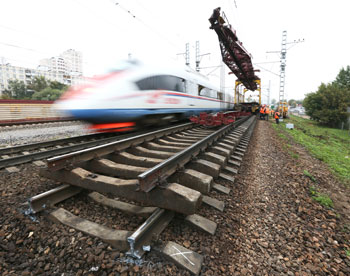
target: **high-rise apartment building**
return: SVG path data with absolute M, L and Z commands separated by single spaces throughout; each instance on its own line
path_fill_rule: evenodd
M 72 49 L 68 49 L 70 50 L 67 50 L 60 55 L 64 60 L 66 64 L 66 68 L 69 73 L 73 75 L 81 75 L 83 74 L 82 67 L 82 53 L 74 50 Z
M 82 61 L 82 55 L 80 52 L 70 49 L 58 56 L 44 59 L 40 61 L 40 65 L 35 69 L 26 68 L 12 65 L 6 62 L 5 58 L 0 58 L 0 96 L 4 90 L 8 88 L 9 80 L 15 80 L 24 81 L 25 84 L 29 84 L 34 77 L 39 76 L 44 76 L 47 80 L 57 81 L 70 86 L 80 84 L 83 82 Z
M 63 52 L 63 53 L 56 57 L 47 58 L 40 61 L 40 63 L 39 67 L 45 70 L 51 71 L 53 72 L 62 73 L 68 75 L 82 76 L 83 72 L 82 71 L 82 53 L 72 49 L 70 49 Z

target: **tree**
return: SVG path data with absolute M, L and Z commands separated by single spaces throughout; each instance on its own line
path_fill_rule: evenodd
M 350 106 L 350 89 L 345 89 L 341 87 L 338 83 L 334 82 L 330 84 L 321 84 L 317 92 L 307 94 L 304 100 L 303 104 L 306 110 L 306 114 L 310 116 L 310 118 L 330 127 L 335 127 L 342 122 L 346 121 L 347 117 L 347 106 Z
M 52 101 L 56 100 L 62 95 L 64 91 L 63 90 L 53 89 L 49 87 L 47 87 L 39 92 L 35 92 L 32 97 L 32 99 L 37 100 L 48 100 Z
M 63 90 L 67 90 L 68 86 L 57 81 L 50 81 L 49 84 L 49 86 L 53 89 Z
M 299 100 L 296 100 L 296 104 L 298 105 L 303 103 L 303 99 Z
M 50 86 L 49 85 L 48 81 L 45 78 L 44 76 L 36 76 L 31 82 L 31 83 L 27 85 L 27 88 L 34 91 L 34 93 L 37 92 L 39 92 L 44 89 Z
M 24 99 L 29 96 L 27 94 L 26 96 L 27 89 L 25 84 L 23 81 L 15 80 L 9 80 L 8 89 L 11 94 L 11 97 L 15 99 Z
M 12 94 L 10 90 L 9 89 L 5 89 L 2 93 L 2 94 L 1 98 L 4 99 L 10 99 L 12 98 Z
M 350 89 L 350 66 L 347 66 L 346 69 L 342 68 L 338 74 L 335 81 L 333 82 L 338 85 L 339 85 L 340 88 L 345 89 Z
M 288 102 L 288 105 L 293 107 L 294 109 L 296 106 L 296 100 L 292 99 L 291 98 Z

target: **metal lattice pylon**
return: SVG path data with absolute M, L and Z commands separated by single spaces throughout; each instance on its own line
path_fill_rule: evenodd
M 287 31 L 283 31 L 282 36 L 282 45 L 281 52 L 280 79 L 279 99 L 279 103 L 280 103 L 285 100 L 284 90 L 285 84 L 285 75 L 286 59 L 287 47 L 286 49 L 287 41 Z

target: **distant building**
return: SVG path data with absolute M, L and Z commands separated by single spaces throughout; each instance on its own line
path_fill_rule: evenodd
M 65 51 L 57 57 L 53 57 L 41 60 L 40 63 L 39 67 L 45 70 L 58 73 L 62 73 L 68 75 L 82 76 L 83 75 L 82 66 L 82 53 L 71 49 Z
M 6 62 L 5 58 L 0 58 L 0 96 L 4 90 L 8 88 L 9 80 L 15 80 L 24 81 L 25 84 L 29 84 L 34 77 L 39 76 L 44 76 L 47 80 L 56 81 L 68 85 L 75 85 L 83 83 L 82 59 L 82 55 L 80 52 L 70 49 L 58 56 L 41 60 L 37 69 L 33 69 L 11 65 L 11 64 Z
M 0 63 L 0 96 L 4 90 L 8 88 L 8 84 L 9 80 L 15 80 L 15 79 L 26 82 L 25 68 L 16 66 L 12 66 L 11 64 L 7 63 Z
M 82 64 L 82 53 L 74 50 L 73 49 L 69 49 L 62 53 L 61 56 L 64 60 L 66 64 L 66 70 L 72 75 L 83 75 Z

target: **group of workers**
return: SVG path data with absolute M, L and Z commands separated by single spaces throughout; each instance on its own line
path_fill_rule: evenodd
M 260 119 L 263 120 L 269 120 L 269 115 L 270 115 L 276 120 L 276 124 L 280 124 L 279 123 L 280 114 L 277 109 L 275 112 L 272 108 L 271 110 L 268 105 L 263 105 L 259 107 L 259 111 Z

